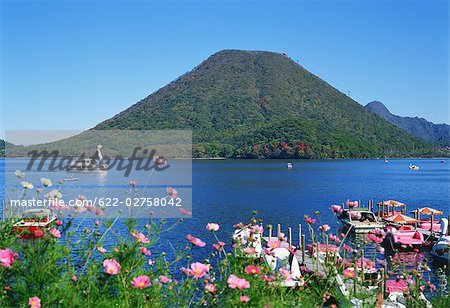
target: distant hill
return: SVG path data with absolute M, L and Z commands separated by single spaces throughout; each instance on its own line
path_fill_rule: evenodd
M 193 129 L 193 154 L 197 157 L 213 157 L 220 156 L 253 158 L 257 157 L 280 158 L 340 158 L 398 156 L 424 156 L 439 155 L 431 144 L 409 134 L 388 122 L 383 120 L 302 67 L 284 54 L 261 51 L 223 50 L 211 56 L 197 67 L 115 116 L 97 125 L 94 129 Z
M 365 108 L 373 112 L 382 118 L 403 129 L 413 135 L 433 143 L 438 144 L 443 146 L 450 145 L 450 125 L 444 124 L 435 124 L 422 118 L 414 117 L 404 117 L 392 114 L 382 102 L 374 101 L 367 104 Z

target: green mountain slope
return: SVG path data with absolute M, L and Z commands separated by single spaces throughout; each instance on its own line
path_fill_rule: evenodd
M 201 157 L 221 156 L 246 157 L 277 157 L 318 158 L 404 156 L 423 156 L 436 154 L 432 145 L 409 134 L 388 122 L 381 119 L 284 55 L 272 52 L 256 51 L 224 50 L 213 55 L 194 69 L 117 115 L 97 125 L 94 129 L 193 129 L 194 156 Z
M 403 129 L 409 133 L 417 137 L 442 146 L 446 146 L 450 145 L 450 125 L 446 124 L 435 124 L 419 117 L 404 117 L 392 114 L 380 101 L 372 101 L 365 106 L 365 108 L 373 112 L 387 121 Z

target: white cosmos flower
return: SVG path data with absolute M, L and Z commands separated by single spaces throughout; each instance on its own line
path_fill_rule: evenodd
M 49 192 L 48 193 L 45 197 L 49 199 L 60 199 L 62 198 L 62 194 L 56 189 L 54 189 Z
M 24 174 L 21 170 L 17 170 L 16 169 L 15 174 L 18 178 L 23 178 L 25 176 L 25 172 Z
M 31 182 L 24 181 L 20 183 L 25 189 L 32 189 L 34 188 L 33 184 L 29 183 Z
M 46 187 L 51 187 L 52 185 L 52 181 L 49 179 L 45 178 L 41 178 L 40 180 L 42 184 Z

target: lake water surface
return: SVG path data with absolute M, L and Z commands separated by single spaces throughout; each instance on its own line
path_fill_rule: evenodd
M 178 248 L 186 244 L 185 234 L 190 233 L 201 238 L 209 244 L 213 244 L 214 240 L 209 232 L 205 230 L 205 226 L 209 221 L 219 223 L 221 227 L 217 234 L 221 239 L 229 244 L 233 224 L 241 221 L 246 223 L 252 215 L 252 210 L 257 210 L 259 218 L 263 219 L 264 224 L 282 224 L 284 233 L 289 225 L 294 229 L 294 238 L 297 238 L 296 227 L 299 223 L 305 224 L 304 215 L 314 216 L 314 211 L 319 211 L 321 222 L 331 224 L 334 232 L 338 231 L 340 225 L 329 209 L 330 205 L 343 203 L 346 199 L 359 200 L 365 203 L 371 198 L 376 202 L 388 199 L 394 199 L 407 204 L 409 211 L 421 206 L 429 206 L 444 211 L 444 215 L 448 215 L 450 206 L 450 163 L 441 163 L 441 159 L 394 159 L 385 164 L 382 160 L 293 160 L 294 169 L 286 169 L 286 160 L 202 160 L 194 161 L 192 167 L 192 218 L 186 219 L 180 226 L 164 235 L 156 249 L 161 251 L 169 249 L 169 242 Z M 138 183 L 138 191 L 145 180 L 141 178 L 133 178 L 133 174 L 127 179 L 116 177 L 112 174 L 100 176 L 94 173 L 77 175 L 80 181 L 63 184 L 62 191 L 71 194 L 89 194 L 91 185 L 97 186 L 101 184 L 104 191 L 113 193 L 128 191 L 128 180 L 135 179 Z M 60 171 L 51 173 L 26 174 L 35 181 L 44 176 L 56 181 L 69 175 L 65 172 Z M 11 175 L 20 165 L 7 165 L 6 176 Z M 413 171 L 408 169 L 409 162 L 418 165 L 421 170 Z M 184 183 L 190 187 L 190 179 L 183 179 Z M 4 173 L 5 167 L 2 160 L 0 171 Z M 197 257 L 206 257 L 199 249 Z M 4 193 L 4 179 L 1 179 L 2 193 Z

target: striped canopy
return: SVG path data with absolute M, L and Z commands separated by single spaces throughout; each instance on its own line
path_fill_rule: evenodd
M 433 208 L 427 207 L 422 207 L 424 208 L 419 208 L 410 212 L 413 213 L 418 212 L 423 215 L 441 215 L 444 213 L 441 211 Z
M 386 217 L 383 218 L 383 219 L 390 222 L 398 223 L 402 224 L 413 223 L 415 223 L 419 221 L 417 220 L 412 217 L 406 215 L 400 214 L 396 214 Z
M 394 200 L 385 200 L 387 201 L 383 201 L 382 204 L 388 206 L 386 205 L 397 207 L 406 206 L 405 204 Z

